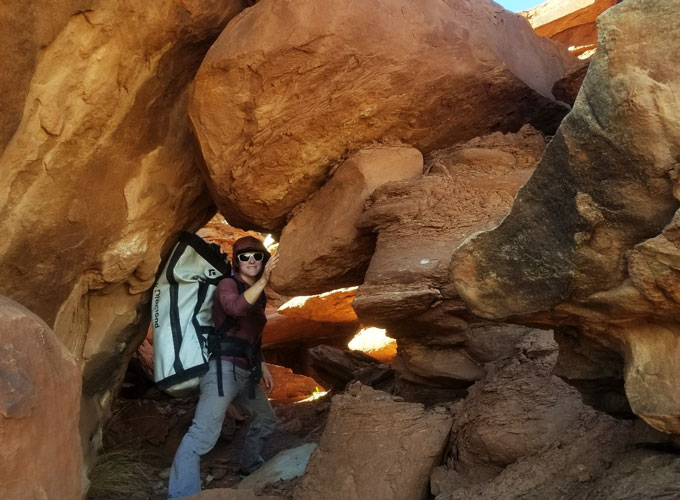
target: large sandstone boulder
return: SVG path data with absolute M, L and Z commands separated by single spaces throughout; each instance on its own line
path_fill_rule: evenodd
M 515 131 L 528 122 L 552 132 L 565 112 L 552 101 L 551 87 L 569 65 L 569 53 L 534 33 L 523 18 L 506 11 L 490 0 L 419 1 L 397 0 L 355 0 L 340 2 L 329 0 L 262 0 L 231 22 L 209 52 L 197 75 L 189 113 L 206 162 L 206 169 L 214 199 L 229 222 L 241 227 L 282 228 L 288 213 L 323 185 L 332 166 L 345 153 L 372 141 L 392 137 L 427 152 L 497 130 Z
M 133 1 L 30 3 L 11 0 L 0 7 L 3 15 L 26 16 L 26 22 L 2 24 L 3 39 L 26 39 L 27 57 L 36 56 L 32 68 L 20 66 L 31 84 L 13 97 L 12 109 L 21 109 L 24 114 L 5 125 L 12 135 L 0 157 L 0 266 L 3 270 L 0 292 L 27 306 L 55 329 L 55 334 L 84 364 L 82 427 L 87 446 L 98 447 L 97 428 L 134 347 L 144 337 L 145 293 L 152 285 L 158 266 L 181 229 L 198 229 L 215 212 L 197 166 L 200 161 L 186 120 L 187 88 L 206 51 L 226 22 L 244 7 L 240 0 L 181 0 L 145 2 L 143 8 Z M 2 85 L 13 85 L 13 71 L 5 71 L 0 78 Z M 23 32 L 32 17 L 35 23 L 35 35 Z
M 538 34 L 559 42 L 566 46 L 574 55 L 580 55 L 587 52 L 591 54 L 597 46 L 597 33 L 596 20 L 599 15 L 617 3 L 617 0 L 550 0 L 521 13 L 527 18 L 531 25 Z
M 495 230 L 477 235 L 460 247 L 452 262 L 452 281 L 470 308 L 480 316 L 498 319 L 513 316 L 519 319 L 572 325 L 622 359 L 626 393 L 633 411 L 663 431 L 680 434 L 680 364 L 680 339 L 678 277 L 680 250 L 677 245 L 679 195 L 677 146 L 680 142 L 680 119 L 673 109 L 680 96 L 680 70 L 666 62 L 680 55 L 680 42 L 666 34 L 680 31 L 676 1 L 627 0 L 601 15 L 599 46 L 575 104 L 546 151 L 534 175 L 519 192 L 511 213 Z M 572 365 L 570 377 L 579 379 Z
M 81 373 L 77 362 L 45 323 L 28 310 L 9 299 L 0 296 L 0 443 L 0 498 L 15 500 L 39 498 L 73 500 L 81 498 L 81 466 L 82 460 L 78 422 L 81 388 Z
M 272 275 L 271 285 L 275 290 L 288 295 L 308 295 L 360 284 L 375 246 L 375 236 L 369 233 L 359 233 L 355 223 L 361 215 L 366 200 L 376 188 L 388 182 L 419 177 L 423 171 L 423 155 L 413 147 L 375 147 L 359 150 L 340 165 L 330 179 L 311 199 L 298 209 L 281 234 L 279 252 L 280 258 L 279 263 Z
M 451 417 L 448 411 L 441 407 L 425 411 L 422 405 L 400 402 L 388 394 L 354 383 L 346 393 L 334 396 L 327 424 L 318 447 L 312 454 L 305 473 L 294 495 L 295 500 L 362 500 L 366 499 L 383 500 L 414 500 L 427 498 L 430 471 L 439 462 L 451 425 Z

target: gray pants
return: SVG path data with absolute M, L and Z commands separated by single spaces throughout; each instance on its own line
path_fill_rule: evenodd
M 200 397 L 191 427 L 185 435 L 174 457 L 169 479 L 169 498 L 181 498 L 201 492 L 200 473 L 200 457 L 210 451 L 215 445 L 220 435 L 222 425 L 229 404 L 233 403 L 239 409 L 249 414 L 251 418 L 249 430 L 240 455 L 240 465 L 243 470 L 250 472 L 259 467 L 261 460 L 259 455 L 265 440 L 274 430 L 276 422 L 275 414 L 259 384 L 255 389 L 255 399 L 248 399 L 248 371 L 234 366 L 230 362 L 222 361 L 223 397 L 219 396 L 217 387 L 216 360 L 210 360 L 209 371 L 200 379 Z

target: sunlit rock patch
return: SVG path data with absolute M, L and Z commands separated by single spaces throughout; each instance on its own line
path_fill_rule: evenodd
M 386 335 L 386 330 L 381 328 L 369 327 L 361 329 L 352 339 L 348 345 L 349 349 L 363 352 L 371 356 L 384 363 L 389 363 L 397 353 L 397 344 L 396 340 L 391 338 Z

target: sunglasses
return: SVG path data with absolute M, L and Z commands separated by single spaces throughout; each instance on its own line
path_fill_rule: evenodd
M 237 256 L 238 260 L 241 262 L 247 262 L 249 261 L 251 257 L 256 261 L 261 261 L 265 255 L 261 252 L 249 252 L 247 253 L 242 253 Z

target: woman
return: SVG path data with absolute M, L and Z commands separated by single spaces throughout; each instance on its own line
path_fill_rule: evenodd
M 274 389 L 274 382 L 261 353 L 250 361 L 245 356 L 229 355 L 226 349 L 219 359 L 210 359 L 209 370 L 201 379 L 199 400 L 192 425 L 184 437 L 175 455 L 169 478 L 169 498 L 180 498 L 200 492 L 200 457 L 211 450 L 219 437 L 223 421 L 230 403 L 251 416 L 250 428 L 240 456 L 241 474 L 246 475 L 260 467 L 263 462 L 260 453 L 265 440 L 274 429 L 276 421 L 274 412 L 259 384 L 255 387 L 254 400 L 249 397 L 251 371 L 254 367 L 250 362 L 260 363 L 263 383 L 268 393 Z M 213 316 L 217 328 L 228 318 L 233 318 L 233 325 L 224 335 L 247 341 L 252 346 L 257 345 L 266 322 L 264 289 L 278 260 L 278 254 L 271 257 L 261 241 L 251 236 L 238 239 L 234 245 L 232 261 L 233 279 L 222 279 L 215 294 Z M 217 362 L 221 363 L 222 396 L 218 394 Z M 239 281 L 244 292 L 239 294 Z

